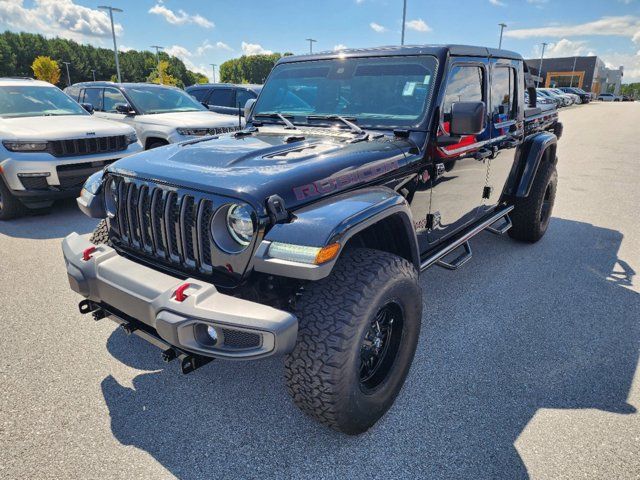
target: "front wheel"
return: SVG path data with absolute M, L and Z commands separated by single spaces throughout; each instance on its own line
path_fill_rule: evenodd
M 377 422 L 391 406 L 405 381 L 416 349 L 420 329 L 422 301 L 417 272 L 411 263 L 395 255 L 377 250 L 359 248 L 344 253 L 327 278 L 307 285 L 296 303 L 295 312 L 299 320 L 298 340 L 294 351 L 286 358 L 285 373 L 288 390 L 297 406 L 304 412 L 333 429 L 352 435 L 363 433 Z
M 23 204 L 13 195 L 5 184 L 2 178 L 0 178 L 0 220 L 9 220 L 17 217 L 23 214 L 25 209 Z

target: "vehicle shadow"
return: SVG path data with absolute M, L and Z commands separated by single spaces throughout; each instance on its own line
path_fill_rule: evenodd
M 87 217 L 79 210 L 75 199 L 66 199 L 55 202 L 50 213 L 43 214 L 35 213 L 30 213 L 18 218 L 6 221 L 0 221 L 0 234 L 16 238 L 45 239 L 61 238 L 74 231 L 80 234 L 91 233 L 94 229 L 99 220 Z
M 554 218 L 547 236 L 536 245 L 524 245 L 483 233 L 473 241 L 475 259 L 457 273 L 433 268 L 422 277 L 425 306 L 419 348 L 407 383 L 390 412 L 370 431 L 358 437 L 347 437 L 322 427 L 300 413 L 289 400 L 282 383 L 282 360 L 274 359 L 248 363 L 216 361 L 188 376 L 180 376 L 177 364 L 163 365 L 156 349 L 116 331 L 106 345 L 114 358 L 145 371 L 134 378 L 132 389 L 122 385 L 111 375 L 103 380 L 102 389 L 110 414 L 113 434 L 120 442 L 146 451 L 178 478 L 400 478 L 528 478 L 528 472 L 513 443 L 540 408 L 573 409 L 591 408 L 631 415 L 636 410 L 626 402 L 638 360 L 640 341 L 640 295 L 626 287 L 633 284 L 634 269 L 616 257 L 623 234 L 584 223 Z

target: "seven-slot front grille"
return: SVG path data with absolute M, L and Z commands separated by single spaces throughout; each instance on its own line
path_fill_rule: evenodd
M 49 141 L 49 147 L 50 153 L 57 157 L 62 157 L 88 155 L 93 154 L 114 152 L 126 150 L 127 146 L 127 140 L 125 135 L 117 135 L 119 136 L 91 137 L 76 139 Z
M 204 194 L 189 191 L 185 192 L 156 185 L 111 175 L 104 188 L 108 195 L 115 191 L 116 214 L 111 221 L 111 227 L 122 245 L 145 256 L 156 258 L 177 268 L 207 273 L 211 273 L 220 261 L 221 251 L 217 249 L 209 236 L 211 217 L 220 204 Z

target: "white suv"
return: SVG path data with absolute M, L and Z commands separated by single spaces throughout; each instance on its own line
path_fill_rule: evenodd
M 143 150 L 133 128 L 123 124 L 94 117 L 58 88 L 46 82 L 29 79 L 0 78 L 0 220 L 10 219 L 22 213 L 25 207 L 32 209 L 49 208 L 56 198 L 77 196 L 88 176 L 116 160 Z
M 175 87 L 145 83 L 82 82 L 68 87 L 65 92 L 82 104 L 89 104 L 93 107 L 95 116 L 101 117 L 126 123 L 134 127 L 145 150 L 168 144 L 188 140 L 198 136 L 213 135 L 238 130 L 244 122 L 232 116 L 212 112 L 184 91 Z

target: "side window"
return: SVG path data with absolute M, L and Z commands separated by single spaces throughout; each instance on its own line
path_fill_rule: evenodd
M 68 87 L 63 91 L 75 100 L 78 101 L 79 99 L 80 88 L 73 86 L 69 87 Z
M 98 111 L 102 110 L 102 88 L 88 88 L 84 90 L 84 97 L 81 103 L 89 103 L 93 105 L 94 109 Z
M 114 88 L 106 88 L 104 91 L 104 106 L 103 111 L 112 113 L 116 113 L 115 105 L 119 103 L 128 103 L 126 99 L 120 91 Z
M 231 88 L 221 88 L 217 89 L 214 89 L 212 93 L 207 102 L 207 104 L 214 106 L 229 107 L 235 107 L 235 91 Z
M 208 89 L 194 89 L 187 92 L 192 96 L 199 102 L 203 102 L 209 91 Z
M 251 99 L 255 99 L 257 95 L 253 92 L 249 91 L 250 90 L 239 89 L 236 94 L 237 98 L 235 106 L 243 108 L 248 100 Z
M 444 121 L 448 122 L 451 111 L 451 105 L 456 102 L 463 102 L 486 101 L 483 94 L 484 76 L 484 70 L 478 66 L 455 66 L 450 70 L 442 111 L 444 117 Z
M 515 73 L 513 68 L 507 67 L 495 67 L 492 74 L 491 93 L 491 117 L 494 122 L 501 122 L 513 119 L 515 118 Z

